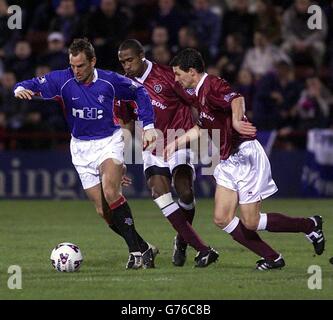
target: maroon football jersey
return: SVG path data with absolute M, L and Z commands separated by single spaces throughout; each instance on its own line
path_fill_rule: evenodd
M 195 96 L 190 94 L 183 89 L 179 83 L 175 82 L 175 77 L 171 67 L 157 64 L 146 60 L 148 67 L 144 75 L 140 78 L 135 78 L 138 82 L 144 85 L 151 98 L 155 113 L 156 118 L 155 123 L 155 128 L 161 130 L 165 136 L 168 129 L 183 129 L 186 131 L 194 126 L 191 109 L 190 106 L 194 104 L 196 100 Z
M 196 89 L 196 93 L 199 101 L 199 114 L 198 125 L 201 127 L 209 130 L 209 135 L 212 136 L 212 129 L 220 129 L 220 158 L 224 160 L 228 158 L 232 153 L 236 152 L 240 144 L 245 141 L 254 139 L 253 137 L 245 136 L 241 136 L 232 126 L 232 113 L 231 104 L 232 100 L 242 96 L 238 93 L 233 91 L 229 84 L 223 79 L 209 75 L 205 75 L 205 77 L 201 79 Z
M 154 127 L 163 133 L 163 137 L 159 136 L 158 141 L 166 146 L 167 142 L 167 129 L 183 129 L 184 133 L 195 125 L 192 114 L 191 107 L 197 107 L 197 99 L 193 93 L 195 92 L 185 91 L 179 83 L 175 82 L 175 77 L 171 67 L 157 64 L 146 60 L 148 67 L 144 74 L 141 78 L 135 78 L 136 81 L 142 84 L 148 92 L 154 107 L 155 117 Z M 115 112 L 118 117 L 122 118 L 120 112 Z M 132 111 L 132 119 L 136 116 Z M 127 119 L 129 115 L 127 111 Z M 163 147 L 158 150 L 163 150 Z

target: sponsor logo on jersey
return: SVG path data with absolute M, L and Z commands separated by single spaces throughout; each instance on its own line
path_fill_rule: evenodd
M 204 112 L 200 112 L 200 118 L 204 118 L 210 120 L 210 121 L 214 121 L 215 119 L 216 118 Z
M 99 110 L 98 108 L 92 108 L 86 107 L 82 109 L 78 109 L 72 108 L 72 113 L 73 117 L 76 117 L 81 119 L 90 120 L 98 120 L 103 118 L 103 110 Z
M 153 88 L 155 92 L 159 94 L 162 90 L 162 85 L 158 84 L 156 86 L 155 84 Z
M 167 108 L 168 107 L 164 105 L 158 101 L 154 100 L 153 98 L 152 100 L 152 105 L 157 107 L 163 110 Z

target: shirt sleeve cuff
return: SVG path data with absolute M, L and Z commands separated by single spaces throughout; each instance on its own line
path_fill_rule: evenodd
M 149 124 L 143 127 L 143 130 L 154 129 L 154 124 L 152 123 L 150 124 Z
M 18 86 L 14 91 L 15 96 L 16 94 L 17 93 L 21 91 L 26 89 L 22 86 Z

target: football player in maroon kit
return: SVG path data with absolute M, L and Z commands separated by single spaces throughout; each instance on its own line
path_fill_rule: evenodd
M 200 53 L 194 49 L 183 49 L 171 62 L 176 80 L 185 88 L 193 88 L 199 101 L 199 116 L 198 123 L 184 135 L 176 139 L 167 146 L 165 153 L 166 158 L 170 157 L 177 149 L 198 138 L 203 129 L 207 129 L 209 134 L 215 129 L 220 129 L 220 163 L 215 167 L 214 175 L 217 184 L 215 198 L 214 221 L 216 225 L 229 234 L 238 242 L 261 257 L 255 266 L 259 270 L 265 270 L 284 267 L 285 262 L 281 254 L 275 251 L 259 237 L 257 231 L 262 230 L 273 232 L 303 232 L 313 245 L 316 254 L 320 255 L 324 252 L 325 240 L 322 228 L 322 217 L 316 215 L 309 218 L 293 218 L 280 213 L 261 213 L 261 201 L 276 192 L 277 188 L 271 176 L 271 170 L 269 161 L 260 143 L 255 139 L 256 129 L 252 124 L 247 121 L 244 114 L 245 110 L 244 98 L 239 94 L 233 91 L 226 81 L 215 76 L 208 75 L 204 70 L 204 62 Z M 236 215 L 236 211 L 239 206 L 240 212 L 240 220 Z
M 156 150 L 147 150 L 143 151 L 144 171 L 148 186 L 151 191 L 154 201 L 178 233 L 174 240 L 174 246 L 172 261 L 175 266 L 183 266 L 186 259 L 186 249 L 188 244 L 194 248 L 198 253 L 195 259 L 195 267 L 205 267 L 218 259 L 218 252 L 204 243 L 192 227 L 195 209 L 195 202 L 193 190 L 193 181 L 195 174 L 194 167 L 192 163 L 193 153 L 189 148 L 180 149 L 166 162 L 163 156 L 163 150 L 168 140 L 168 130 L 176 131 L 180 129 L 184 133 L 194 125 L 191 107 L 196 98 L 188 94 L 174 79 L 174 75 L 171 67 L 157 64 L 145 59 L 144 49 L 140 42 L 134 39 L 128 39 L 121 44 L 118 51 L 118 58 L 127 76 L 137 81 L 145 87 L 151 98 L 155 113 L 155 128 L 158 132 L 157 145 Z M 172 181 L 179 199 L 174 201 L 171 192 Z M 117 117 L 126 123 L 124 115 L 115 113 Z

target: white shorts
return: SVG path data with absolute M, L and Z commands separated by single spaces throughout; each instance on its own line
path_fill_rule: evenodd
M 277 192 L 278 188 L 272 178 L 270 164 L 265 152 L 260 143 L 256 140 L 243 142 L 240 146 L 238 152 L 232 155 L 227 160 L 221 160 L 220 164 L 217 165 L 214 171 L 214 175 L 217 184 L 226 188 L 236 191 L 238 194 L 239 200 L 239 204 L 253 203 L 266 198 Z
M 116 160 L 120 163 L 124 163 L 124 141 L 122 131 L 120 128 L 111 136 L 102 139 L 90 140 L 82 140 L 72 137 L 70 144 L 70 148 L 72 157 L 72 162 L 78 173 L 84 189 L 90 188 L 100 183 L 99 166 L 107 159 L 111 158 Z
M 195 175 L 195 171 L 193 163 L 194 158 L 194 154 L 192 150 L 190 149 L 179 149 L 167 160 L 169 161 L 165 161 L 163 157 L 161 157 L 154 155 L 149 151 L 143 151 L 142 155 L 143 157 L 144 167 L 144 171 L 150 167 L 152 166 L 156 166 L 162 168 L 169 168 L 171 175 L 174 169 L 174 168 L 180 165 L 185 165 L 183 164 L 190 166 L 192 169 Z

